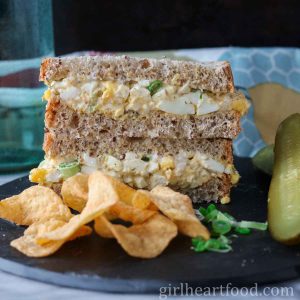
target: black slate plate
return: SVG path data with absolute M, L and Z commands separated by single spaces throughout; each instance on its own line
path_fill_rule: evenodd
M 249 236 L 242 236 L 235 240 L 233 244 L 234 251 L 226 254 L 210 253 L 203 253 L 197 254 L 190 250 L 190 238 L 177 237 L 162 255 L 155 259 L 145 260 L 130 257 L 112 240 L 106 240 L 96 236 L 87 237 L 65 244 L 62 249 L 51 257 L 35 259 L 26 257 L 9 246 L 10 241 L 22 235 L 23 229 L 3 220 L 0 220 L 0 269 L 14 274 L 41 281 L 66 286 L 103 291 L 136 293 L 147 292 L 158 292 L 160 287 L 170 285 L 175 286 L 181 283 L 187 283 L 191 286 L 218 286 L 229 283 L 238 286 L 251 285 L 255 282 L 261 284 L 292 279 L 300 276 L 300 247 L 287 247 L 273 241 L 267 232 L 255 232 Z M 231 204 L 221 208 L 239 219 L 266 221 L 267 193 L 269 178 L 265 175 L 254 170 L 250 159 L 236 158 L 236 165 L 242 176 L 240 183 L 233 191 Z M 19 192 L 30 185 L 26 177 L 4 185 L 0 187 L 0 197 L 3 198 Z

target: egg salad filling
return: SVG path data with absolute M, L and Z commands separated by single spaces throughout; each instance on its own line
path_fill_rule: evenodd
M 111 176 L 119 179 L 129 185 L 136 188 L 151 189 L 158 185 L 167 186 L 175 185 L 182 189 L 187 188 L 195 188 L 205 183 L 213 177 L 217 177 L 224 173 L 230 175 L 233 184 L 237 183 L 239 176 L 233 165 L 219 162 L 204 155 L 199 152 L 182 152 L 176 155 L 172 155 L 161 156 L 156 154 L 146 155 L 139 155 L 132 152 L 127 152 L 121 160 L 117 158 L 109 155 L 103 155 L 96 158 L 84 153 L 80 159 L 66 162 L 59 160 L 44 160 L 38 167 L 30 172 L 30 180 L 37 183 L 46 184 L 60 182 L 74 175 L 79 172 L 89 174 L 96 170 L 100 170 Z
M 223 94 L 215 94 L 204 91 L 190 89 L 188 84 L 181 86 L 167 85 L 158 80 L 151 81 L 147 80 L 142 80 L 138 82 L 98 81 L 79 82 L 72 78 L 66 78 L 60 81 L 53 81 L 44 95 L 44 99 L 49 100 L 52 96 L 58 96 L 61 101 L 76 110 L 87 112 L 93 112 L 97 111 L 115 118 L 124 116 L 127 112 L 134 111 L 140 114 L 146 114 L 150 111 L 156 110 L 179 115 L 202 115 L 222 110 L 235 110 L 239 112 L 243 115 L 247 110 L 249 105 L 243 94 L 239 92 Z

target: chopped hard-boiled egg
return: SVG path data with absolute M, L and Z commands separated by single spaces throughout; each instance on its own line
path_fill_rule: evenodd
M 67 102 L 75 99 L 79 96 L 81 92 L 79 88 L 72 86 L 71 86 L 67 88 L 62 90 L 60 93 L 60 96 L 62 100 Z
M 115 171 L 121 171 L 122 167 L 122 162 L 114 157 L 109 155 L 107 155 L 106 158 L 106 164 L 108 167 L 109 168 Z
M 140 159 L 131 159 L 133 160 L 128 160 L 123 162 L 123 167 L 124 171 L 129 173 L 130 172 L 134 174 L 141 175 L 142 175 L 147 172 L 147 163 Z
M 29 177 L 30 181 L 36 183 L 40 183 L 42 184 L 46 182 L 46 176 L 48 172 L 46 169 L 40 168 L 35 168 L 30 171 Z
M 46 100 L 46 101 L 50 100 L 51 96 L 51 90 L 49 89 L 47 89 L 44 93 L 42 97 L 42 99 Z
M 89 174 L 97 170 L 101 170 L 109 175 L 117 178 L 134 187 L 141 188 L 152 188 L 158 185 L 175 185 L 184 188 L 195 188 L 206 182 L 214 175 L 222 173 L 229 174 L 233 184 L 237 182 L 239 177 L 232 164 L 225 164 L 210 158 L 196 151 L 197 152 L 181 152 L 175 155 L 171 155 L 161 156 L 156 153 L 149 155 L 143 155 L 132 152 L 127 152 L 122 160 L 110 155 L 104 155 L 97 158 L 84 153 L 80 159 L 65 163 L 59 163 L 56 168 L 53 161 L 43 161 L 38 168 L 31 171 L 30 177 L 31 181 L 39 183 L 52 182 L 58 182 L 78 172 Z
M 61 100 L 73 108 L 81 111 L 90 112 L 96 110 L 102 113 L 107 114 L 115 118 L 121 117 L 130 111 L 134 111 L 143 114 L 156 110 L 179 115 L 202 115 L 214 112 L 220 110 L 228 110 L 232 109 L 244 114 L 248 108 L 248 104 L 242 93 L 214 94 L 208 92 L 197 90 L 195 91 L 191 90 L 188 83 L 182 86 L 170 85 L 165 84 L 158 80 L 151 81 L 147 80 L 142 80 L 138 82 L 100 81 L 77 82 L 71 78 L 66 78 L 61 81 L 52 83 L 49 90 L 45 92 L 44 99 L 48 100 L 51 96 L 52 90 L 56 95 L 60 95 Z
M 210 97 L 204 94 L 203 94 L 200 102 L 198 102 L 197 107 L 197 115 L 202 115 L 217 111 L 220 109 L 220 105 L 216 102 Z
M 166 170 L 172 168 L 172 170 L 175 166 L 173 158 L 170 156 L 165 156 L 167 157 L 163 157 L 160 162 L 160 166 L 162 170 Z

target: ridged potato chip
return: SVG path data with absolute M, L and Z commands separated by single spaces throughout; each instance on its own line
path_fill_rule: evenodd
M 66 241 L 50 241 L 49 243 L 42 245 L 42 246 L 36 243 L 36 237 L 40 234 L 52 231 L 66 224 L 63 220 L 51 219 L 49 220 L 35 223 L 30 226 L 24 231 L 24 235 L 21 237 L 12 241 L 10 245 L 27 256 L 32 257 L 43 257 L 48 256 L 56 252 Z M 91 234 L 92 230 L 90 227 L 84 225 L 75 232 L 67 241 L 73 240 L 77 238 Z
M 127 185 L 120 181 L 110 176 L 107 176 L 108 180 L 110 180 L 111 183 L 117 192 L 121 201 L 122 201 L 129 205 L 132 205 L 132 199 L 136 191 L 136 190 Z
M 64 203 L 69 207 L 79 212 L 81 212 L 85 206 L 87 202 L 88 196 L 88 180 L 89 176 L 85 174 L 77 174 L 73 176 L 64 181 L 61 189 L 61 193 Z
M 123 249 L 130 255 L 135 257 L 144 258 L 153 258 L 161 254 L 169 244 L 173 238 L 177 236 L 177 226 L 170 220 L 164 216 L 160 214 L 156 214 L 143 223 L 135 225 L 128 227 L 121 225 L 113 224 L 107 220 L 104 216 L 101 216 L 101 221 L 111 232 Z
M 62 196 L 65 203 L 71 208 L 79 212 L 81 212 L 85 206 L 87 202 L 88 198 L 88 180 L 89 176 L 85 174 L 77 174 L 69 178 L 63 183 L 61 191 Z M 106 176 L 107 180 L 109 180 L 111 184 L 115 189 L 119 196 L 120 200 L 130 205 L 132 204 L 132 200 L 136 192 L 134 189 L 128 186 L 114 178 L 110 176 Z
M 72 217 L 72 215 L 69 209 L 63 202 L 61 198 L 51 189 L 47 187 L 41 186 L 33 186 L 23 191 L 23 192 L 18 195 L 10 197 L 5 199 L 0 202 L 0 218 L 6 219 L 19 225 L 30 225 L 36 222 L 41 221 L 46 221 L 52 218 L 60 220 L 67 221 Z
M 108 226 L 107 225 L 106 221 L 109 221 L 105 215 L 104 215 L 95 219 L 94 225 L 94 229 L 96 233 L 100 236 L 104 238 L 114 238 L 114 236 L 112 232 Z
M 66 240 L 70 238 L 80 227 L 92 221 L 98 217 L 102 214 L 110 207 L 119 201 L 119 197 L 113 184 L 111 180 L 100 171 L 96 171 L 89 176 L 88 185 L 89 190 L 88 193 L 88 200 L 85 207 L 80 214 L 74 216 L 70 219 L 68 223 L 57 229 L 47 233 L 41 234 L 37 238 L 37 242 L 41 245 L 46 243 L 50 241 L 57 241 Z
M 157 206 L 153 203 L 153 197 L 149 191 L 143 190 L 137 190 L 133 196 L 132 201 L 132 205 L 135 207 L 142 209 L 154 210 L 156 211 L 158 210 Z
M 152 258 L 160 255 L 179 231 L 191 237 L 201 236 L 205 239 L 209 239 L 209 232 L 201 223 L 195 215 L 190 198 L 165 187 L 156 187 L 151 192 L 143 190 L 135 190 L 114 178 L 97 171 L 90 175 L 78 174 L 66 180 L 63 184 L 61 191 L 63 200 L 52 190 L 46 187 L 38 186 L 31 187 L 20 194 L 6 199 L 0 202 L 0 217 L 22 225 L 30 225 L 23 236 L 11 242 L 11 246 L 28 256 L 35 257 L 43 257 L 53 254 L 66 242 L 91 233 L 92 229 L 84 224 L 95 220 L 94 228 L 97 234 L 106 238 L 115 238 L 124 250 L 131 256 L 143 258 Z M 115 219 L 132 223 L 130 227 L 110 222 Z M 77 215 L 72 215 L 67 205 L 81 213 Z
M 115 204 L 109 208 L 109 217 L 105 213 L 105 218 L 109 220 L 118 219 L 136 224 L 140 224 L 143 223 L 151 217 L 157 212 L 149 210 L 142 210 L 138 208 L 128 205 L 125 202 L 120 201 Z M 105 238 L 110 238 L 114 237 L 101 218 L 96 218 L 94 226 L 96 233 Z
M 210 234 L 206 227 L 202 224 L 196 216 L 193 208 L 191 199 L 187 196 L 180 193 L 176 192 L 169 188 L 161 186 L 158 186 L 151 190 L 153 197 L 154 204 L 158 207 L 160 211 L 172 220 L 178 227 L 179 232 L 190 237 L 195 237 L 200 236 L 205 239 L 209 239 Z
M 109 208 L 109 214 L 119 219 L 130 222 L 134 224 L 137 224 L 145 222 L 148 219 L 153 216 L 156 212 L 154 211 L 141 209 L 128 205 L 123 202 L 120 201 L 115 204 Z

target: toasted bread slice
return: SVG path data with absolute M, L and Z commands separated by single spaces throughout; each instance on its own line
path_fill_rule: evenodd
M 53 81 L 59 81 L 67 77 L 71 77 L 75 78 L 79 81 L 84 80 L 112 80 L 129 81 L 152 80 L 160 80 L 166 84 L 170 84 L 180 86 L 188 84 L 190 88 L 209 91 L 215 93 L 225 93 L 234 91 L 233 77 L 229 63 L 225 61 L 213 62 L 202 62 L 180 61 L 165 59 L 153 59 L 137 58 L 126 56 L 113 56 L 106 55 L 102 56 L 67 57 L 65 58 L 48 58 L 44 59 L 41 65 L 40 76 L 40 80 L 49 85 Z

